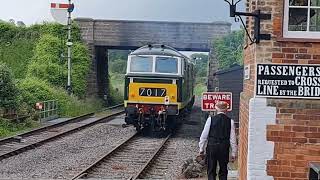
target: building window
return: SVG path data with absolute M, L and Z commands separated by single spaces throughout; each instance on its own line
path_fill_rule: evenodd
M 283 29 L 284 33 L 284 37 L 293 38 L 305 38 L 320 39 L 320 0 L 285 0 L 284 23 Z

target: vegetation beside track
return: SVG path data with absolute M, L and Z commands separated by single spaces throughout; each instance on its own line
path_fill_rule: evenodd
M 24 26 L 18 26 L 13 23 L 0 21 L 0 119 L 0 137 L 7 136 L 36 126 L 29 119 L 24 122 L 17 123 L 6 120 L 1 117 L 10 118 L 15 118 L 16 115 L 23 116 L 28 115 L 32 118 L 37 117 L 34 108 L 36 102 L 51 100 L 59 100 L 59 115 L 64 117 L 67 116 L 76 116 L 101 109 L 104 103 L 95 99 L 85 99 L 87 75 L 90 67 L 90 60 L 88 51 L 86 47 L 80 40 L 80 29 L 74 24 L 72 30 L 72 40 L 74 44 L 72 50 L 73 59 L 72 60 L 72 74 L 73 96 L 68 96 L 65 90 L 67 79 L 67 72 L 66 43 L 67 32 L 64 26 L 52 23 L 46 23 L 33 25 L 28 27 Z
M 237 64 L 239 65 L 243 65 L 243 48 L 245 33 L 244 35 L 244 30 L 232 31 L 229 35 L 220 38 L 213 42 L 215 49 L 217 58 L 219 62 L 219 70 L 227 69 Z M 207 90 L 207 82 L 208 62 L 208 55 L 195 53 L 190 57 L 198 59 L 195 66 L 196 74 L 195 94 L 199 96 Z
M 2 138 L 14 135 L 15 134 L 20 133 L 36 128 L 40 126 L 40 124 L 36 121 L 33 120 L 29 118 L 25 120 L 22 122 L 12 122 L 11 120 L 0 118 L 0 138 Z

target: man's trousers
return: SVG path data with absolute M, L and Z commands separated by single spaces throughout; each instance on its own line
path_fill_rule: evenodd
M 208 180 L 216 180 L 216 176 L 217 162 L 219 163 L 219 179 L 222 180 L 227 180 L 228 171 L 227 167 L 229 160 L 229 150 L 230 144 L 228 143 L 216 143 L 214 144 L 208 144 L 206 153 L 207 153 L 206 157 L 207 163 L 207 168 Z

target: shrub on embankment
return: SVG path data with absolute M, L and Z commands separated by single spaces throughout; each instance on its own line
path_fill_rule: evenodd
M 67 50 L 66 46 L 67 32 L 64 26 L 58 24 L 52 23 L 37 24 L 29 27 L 18 27 L 13 24 L 0 21 L 0 62 L 5 63 L 17 79 L 12 82 L 18 81 L 18 92 L 9 92 L 16 95 L 15 102 L 19 105 L 23 104 L 23 110 L 30 113 L 36 102 L 55 99 L 59 100 L 59 113 L 63 116 L 75 116 L 96 110 L 102 107 L 102 103 L 95 100 L 85 100 L 86 86 L 86 81 L 90 65 L 90 60 L 88 51 L 86 47 L 80 40 L 80 29 L 74 24 L 72 30 L 72 40 L 74 44 L 72 48 L 72 83 L 74 94 L 75 95 L 71 97 L 67 95 L 65 89 L 67 81 Z M 17 111 L 20 111 L 19 106 Z
M 19 27 L 14 24 L 2 21 L 0 21 L 0 62 L 6 63 L 12 70 L 14 74 L 15 78 L 19 79 L 24 78 L 27 72 L 27 67 L 30 63 L 31 59 L 34 55 L 34 49 L 40 37 L 45 34 L 49 34 L 59 39 L 59 44 L 63 45 L 67 36 L 65 28 L 61 24 L 52 23 L 36 24 L 29 27 Z M 80 42 L 80 30 L 74 23 L 72 30 L 72 40 L 75 42 Z M 67 48 L 63 48 L 62 51 Z
M 69 96 L 65 90 L 61 88 L 57 88 L 46 81 L 33 77 L 27 78 L 21 81 L 18 85 L 20 91 L 20 95 L 23 102 L 27 102 L 30 107 L 34 106 L 36 102 L 39 102 L 39 100 L 58 100 L 59 114 L 63 116 L 77 116 L 81 114 L 92 112 L 102 107 L 102 103 L 95 101 L 93 102 L 89 100 L 85 101 L 86 100 L 80 100 L 75 96 Z
M 18 92 L 18 88 L 17 88 L 11 71 L 5 64 L 0 62 L 0 118 L 3 114 L 7 114 L 9 110 L 16 110 L 18 107 L 18 98 L 17 94 Z
M 30 119 L 26 119 L 25 121 L 21 122 L 13 122 L 9 120 L 1 118 L 0 119 L 0 138 L 13 135 L 19 132 L 27 131 L 33 128 L 39 127 L 39 124 L 36 122 Z

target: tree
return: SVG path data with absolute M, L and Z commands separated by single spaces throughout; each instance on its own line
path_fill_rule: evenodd
M 44 34 L 46 35 L 42 35 L 35 47 L 34 54 L 30 63 L 28 66 L 27 77 L 36 77 L 40 79 L 44 80 L 50 83 L 55 86 L 65 88 L 67 80 L 67 61 L 61 58 L 61 53 L 66 50 L 64 45 L 63 45 L 58 37 L 48 34 Z M 84 97 L 86 92 L 86 79 L 89 71 L 90 63 L 89 54 L 86 46 L 78 42 L 75 42 L 72 49 L 72 84 L 74 93 L 80 97 Z
M 0 62 L 0 112 L 4 112 L 5 113 L 9 110 L 16 110 L 18 107 L 18 102 L 17 98 L 18 90 L 15 84 L 14 79 L 14 78 L 10 69 L 4 64 Z
M 207 76 L 208 66 L 208 55 L 200 53 L 196 53 L 191 55 L 191 59 L 197 60 L 196 61 L 195 68 L 196 76 L 199 77 L 205 77 Z
M 226 69 L 236 64 L 242 65 L 243 63 L 243 49 L 244 35 L 244 30 L 240 30 L 238 31 L 234 31 L 230 34 L 224 37 L 219 39 L 214 42 L 214 45 L 219 63 L 219 69 Z

